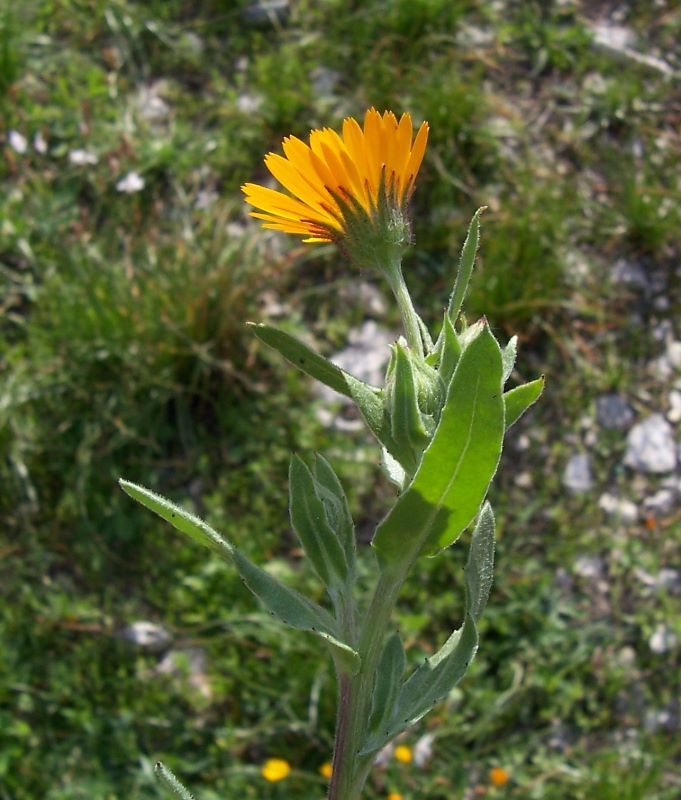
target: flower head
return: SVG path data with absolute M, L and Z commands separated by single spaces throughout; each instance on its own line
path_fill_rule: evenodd
M 508 783 L 509 777 L 507 770 L 502 767 L 495 767 L 490 770 L 489 777 L 490 782 L 493 786 L 502 787 Z
M 404 246 L 411 237 L 405 211 L 424 155 L 428 134 L 428 125 L 424 121 L 414 139 L 411 117 L 405 112 L 398 121 L 392 111 L 381 114 L 372 107 L 366 114 L 363 127 L 351 116 L 344 120 L 341 135 L 328 128 L 311 130 L 308 145 L 292 135 L 283 140 L 284 156 L 273 153 L 266 155 L 265 164 L 272 174 L 291 195 L 249 182 L 242 187 L 246 201 L 258 209 L 250 215 L 263 220 L 263 227 L 301 235 L 305 242 L 341 242 L 350 251 L 360 240 L 372 237 L 372 231 L 385 239 L 387 234 Z
M 319 768 L 319 772 L 322 777 L 329 779 L 332 777 L 333 771 L 332 764 L 329 762 L 324 762 Z
M 413 753 L 411 747 L 404 745 L 400 745 L 395 748 L 395 758 L 402 763 L 410 763 L 413 759 Z
M 267 760 L 262 767 L 261 774 L 266 781 L 275 782 L 285 779 L 290 774 L 291 770 L 290 764 L 286 760 L 278 758 L 273 758 Z

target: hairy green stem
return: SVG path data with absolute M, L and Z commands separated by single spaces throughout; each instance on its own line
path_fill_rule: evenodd
M 332 777 L 327 800 L 358 800 L 374 757 L 358 754 L 367 731 L 372 695 L 377 667 L 395 603 L 406 574 L 406 569 L 400 568 L 397 572 L 385 571 L 379 577 L 370 606 L 365 616 L 358 649 L 361 659 L 361 668 L 355 676 L 339 675 L 339 701 Z
M 423 342 L 419 317 L 414 307 L 403 277 L 400 259 L 395 259 L 382 270 L 387 279 L 396 298 L 400 311 L 405 329 L 407 341 L 410 347 L 420 356 L 424 356 Z

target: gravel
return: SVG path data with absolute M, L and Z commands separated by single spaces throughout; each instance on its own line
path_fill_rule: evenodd
M 648 473 L 664 473 L 673 471 L 676 465 L 677 457 L 673 428 L 662 414 L 656 413 L 637 424 L 630 430 L 627 439 L 627 449 L 624 459 L 624 464 L 632 469 Z

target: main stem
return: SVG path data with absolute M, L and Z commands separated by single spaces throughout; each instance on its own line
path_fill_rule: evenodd
M 359 800 L 373 757 L 359 754 L 361 743 L 365 737 L 369 717 L 371 697 L 383 643 L 390 621 L 395 602 L 407 572 L 401 569 L 397 572 L 386 571 L 381 574 L 363 624 L 358 650 L 361 660 L 360 671 L 354 677 L 342 673 L 339 677 L 339 698 L 333 768 L 328 800 Z
M 406 559 L 401 566 L 382 570 L 361 628 L 358 650 L 362 665 L 355 676 L 338 671 L 338 707 L 335 746 L 328 800 L 359 800 L 364 785 L 373 761 L 373 755 L 360 755 L 361 744 L 367 732 L 373 689 L 384 640 L 398 595 L 415 554 Z M 414 307 L 402 274 L 400 257 L 393 257 L 383 264 L 381 270 L 388 280 L 399 306 L 409 347 L 422 358 L 424 350 L 420 319 Z

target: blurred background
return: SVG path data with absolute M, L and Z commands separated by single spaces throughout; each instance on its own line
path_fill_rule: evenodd
M 388 753 L 374 772 L 366 798 L 545 798 L 549 800 L 678 799 L 681 558 L 679 427 L 681 419 L 681 132 L 681 8 L 672 0 L 525 0 L 259 0 L 6 0 L 0 10 L 0 637 L 0 800 L 135 800 L 161 797 L 151 769 L 160 757 L 205 800 L 234 797 L 322 799 L 332 743 L 336 686 L 326 655 L 314 637 L 282 630 L 263 615 L 232 570 L 135 505 L 115 484 L 121 474 L 182 502 L 298 589 L 321 599 L 320 588 L 304 565 L 287 519 L 287 469 L 290 452 L 324 451 L 345 482 L 364 544 L 394 495 L 377 468 L 379 451 L 351 413 L 259 345 L 244 326 L 246 320 L 273 320 L 349 368 L 380 380 L 388 344 L 399 331 L 397 312 L 377 275 L 353 271 L 334 248 L 313 247 L 258 229 L 241 200 L 240 183 L 266 179 L 262 157 L 291 132 L 299 136 L 375 106 L 430 121 L 431 139 L 412 205 L 415 243 L 404 269 L 419 311 L 436 331 L 468 221 L 478 205 L 489 205 L 467 316 L 486 314 L 501 342 L 519 333 L 520 353 L 513 382 L 547 374 L 546 396 L 512 431 L 491 496 L 500 522 L 496 583 L 482 625 L 482 649 L 461 687 L 403 738 L 401 760 Z M 464 546 L 419 564 L 401 599 L 400 627 L 415 660 L 437 648 L 461 619 Z M 267 783 L 259 770 L 272 757 L 286 759 L 294 771 L 281 783 Z

